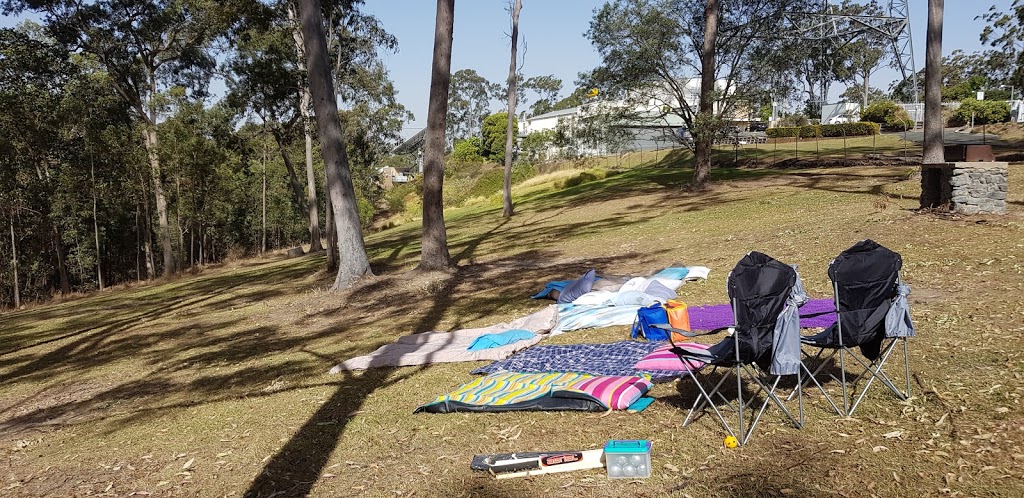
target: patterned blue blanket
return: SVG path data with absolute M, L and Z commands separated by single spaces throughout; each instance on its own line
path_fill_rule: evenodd
M 498 361 L 472 371 L 473 374 L 489 374 L 497 372 L 514 372 L 529 373 L 552 372 L 574 372 L 598 375 L 619 376 L 639 376 L 645 374 L 650 375 L 653 382 L 664 382 L 672 380 L 684 374 L 677 371 L 645 370 L 636 370 L 633 366 L 651 352 L 666 344 L 661 342 L 620 341 L 612 343 L 533 346 L 503 360 Z

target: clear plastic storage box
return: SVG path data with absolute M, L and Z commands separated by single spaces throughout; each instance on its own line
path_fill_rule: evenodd
M 611 440 L 604 447 L 605 462 L 609 478 L 648 478 L 651 474 L 650 450 L 651 446 L 650 440 Z

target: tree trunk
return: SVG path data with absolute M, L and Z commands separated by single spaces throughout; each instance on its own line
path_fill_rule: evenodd
M 100 238 L 98 227 L 97 192 L 95 177 L 95 169 L 92 156 L 90 156 L 90 174 L 92 182 L 93 211 L 94 231 L 94 235 L 96 251 L 96 268 L 99 290 L 103 291 L 105 287 L 103 277 L 101 260 L 102 258 Z
M 718 0 L 707 0 L 705 12 L 705 27 L 703 44 L 701 56 L 701 84 L 698 123 L 697 129 L 699 133 L 693 133 L 696 140 L 695 147 L 695 168 L 692 186 L 697 189 L 701 188 L 707 183 L 710 172 L 715 128 L 713 124 L 715 73 L 715 46 L 718 28 L 719 6 Z
M 55 252 L 57 253 L 58 269 L 60 282 L 61 294 L 64 295 L 71 293 L 67 264 L 67 258 L 66 249 L 63 243 L 62 237 L 59 229 L 55 226 L 53 230 Z
M 308 88 L 304 88 L 302 94 L 303 117 L 305 134 L 305 161 L 307 181 L 307 200 L 311 241 L 310 252 L 318 252 L 323 250 L 321 239 L 322 237 L 319 223 L 318 204 L 313 163 L 312 126 L 308 110 L 308 106 L 311 98 Z
M 926 45 L 924 137 L 923 164 L 929 164 L 940 163 L 944 162 L 943 129 L 941 99 L 941 49 L 943 25 L 944 0 L 928 0 L 928 23 Z
M 343 130 L 338 113 L 336 96 L 329 63 L 320 0 L 298 0 L 305 52 L 307 56 L 308 80 L 317 122 L 327 178 L 327 190 L 332 202 L 333 215 L 339 240 L 338 248 L 340 265 L 332 289 L 340 289 L 346 287 L 363 275 L 372 275 L 363 240 L 356 199 L 347 157 Z
M 328 272 L 336 272 L 339 264 L 338 257 L 338 241 L 337 232 L 335 228 L 333 216 L 333 209 L 330 196 L 326 196 L 325 200 L 326 216 L 325 224 L 326 228 L 327 248 L 327 259 L 326 263 Z
M 265 253 L 267 248 L 266 219 L 267 221 L 267 206 L 266 202 L 267 186 L 266 166 L 267 156 L 266 145 L 264 145 L 264 150 L 262 166 L 262 217 L 261 240 L 261 248 L 260 253 L 262 257 Z
M 148 194 L 145 189 L 145 182 L 140 171 L 140 178 L 144 203 L 145 216 L 144 217 L 144 230 L 143 245 L 147 274 L 147 279 L 151 279 L 156 277 L 155 266 L 155 262 L 152 247 L 152 238 L 151 215 Z
M 179 243 L 179 253 L 176 262 L 176 267 L 184 267 L 184 229 L 181 220 L 181 200 L 180 177 L 176 172 L 175 176 L 176 194 L 177 196 L 175 205 L 176 209 L 176 222 L 178 227 Z
M 298 179 L 294 165 L 287 151 L 283 136 L 278 129 L 271 127 L 270 130 L 275 139 L 289 175 L 289 182 L 292 188 L 296 202 L 302 209 L 306 210 L 306 197 L 303 192 L 303 188 Z
M 12 211 L 10 219 L 10 232 L 12 252 L 13 293 L 14 301 L 14 308 L 17 309 L 21 307 L 20 292 L 20 287 L 18 275 L 18 265 L 17 250 L 14 223 L 14 215 Z
M 141 272 L 141 261 L 140 261 L 142 250 L 142 242 L 141 231 L 139 221 L 139 207 L 136 203 L 135 224 L 137 239 L 136 250 L 136 273 L 137 281 L 142 281 Z
M 437 0 L 431 83 L 429 96 L 428 119 L 425 137 L 424 152 L 422 236 L 421 258 L 418 268 L 424 270 L 444 269 L 452 267 L 452 263 L 447 244 L 446 228 L 444 221 L 442 192 L 443 186 L 446 117 L 448 109 L 448 102 L 453 31 L 454 0 Z
M 309 86 L 300 80 L 299 85 L 301 91 L 300 110 L 303 126 L 305 142 L 305 160 L 307 183 L 307 207 L 309 219 L 310 242 L 310 252 L 319 252 L 323 249 L 319 224 L 315 178 L 313 166 L 312 133 L 312 124 L 309 109 L 311 98 Z M 302 33 L 297 23 L 292 31 L 297 57 L 300 72 L 307 72 L 304 61 L 303 38 Z M 290 2 L 287 9 L 289 19 L 296 23 L 294 11 Z
M 869 82 L 870 74 L 867 69 L 863 74 L 862 89 L 863 93 L 862 98 L 862 109 L 866 109 L 868 105 Z
M 175 264 L 169 226 L 166 197 L 163 190 L 161 175 L 160 161 L 158 151 L 158 139 L 155 124 L 145 126 L 144 131 L 146 149 L 151 169 L 153 187 L 159 224 L 159 233 L 162 246 L 163 258 L 163 265 L 162 274 L 167 275 L 175 273 Z
M 503 198 L 503 216 L 507 218 L 513 215 L 513 206 L 511 196 L 511 180 L 513 156 L 512 152 L 513 144 L 513 137 L 518 134 L 513 125 L 515 119 L 516 99 L 516 79 L 518 28 L 518 20 L 522 5 L 522 0 L 515 0 L 512 13 L 511 54 L 508 82 L 508 100 L 507 123 L 505 150 L 505 164 Z

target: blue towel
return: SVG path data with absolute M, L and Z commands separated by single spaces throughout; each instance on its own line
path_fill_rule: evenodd
M 667 267 L 654 275 L 654 277 L 662 277 L 675 280 L 681 280 L 685 279 L 689 271 L 687 267 Z
M 565 288 L 565 286 L 574 281 L 572 280 L 567 280 L 563 281 L 553 281 L 546 284 L 543 290 L 537 294 L 530 297 L 533 299 L 541 299 L 549 297 L 550 293 L 556 290 L 560 292 Z
M 528 330 L 520 329 L 512 329 L 501 333 L 485 334 L 476 338 L 467 349 L 469 351 L 475 351 L 499 347 L 523 340 L 532 338 L 536 335 Z

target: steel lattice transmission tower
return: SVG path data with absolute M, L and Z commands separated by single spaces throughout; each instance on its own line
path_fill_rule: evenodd
M 884 15 L 853 15 L 841 13 L 830 4 L 829 0 L 823 0 L 821 12 L 786 12 L 784 24 L 789 36 L 831 45 L 831 48 L 839 48 L 865 35 L 874 35 L 886 39 L 891 46 L 895 65 L 900 71 L 904 80 L 911 79 L 914 103 L 919 103 L 919 95 L 916 66 L 914 61 L 908 0 L 885 0 Z M 822 89 L 826 89 L 828 85 L 824 84 Z

